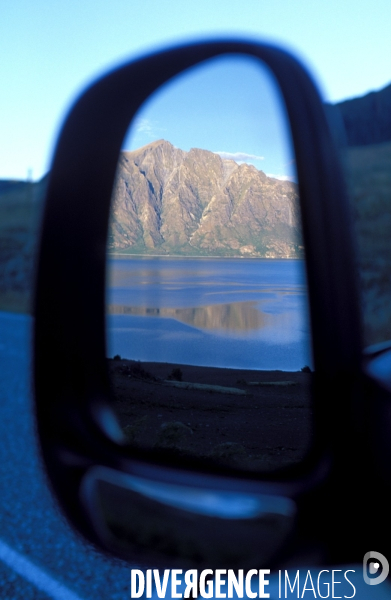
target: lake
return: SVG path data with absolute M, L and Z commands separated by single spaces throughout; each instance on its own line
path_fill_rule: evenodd
M 277 369 L 295 371 L 306 365 L 312 366 L 304 260 L 206 258 L 151 257 L 143 256 L 117 256 L 108 258 L 107 317 L 107 356 L 112 357 L 116 355 L 137 360 L 261 370 Z

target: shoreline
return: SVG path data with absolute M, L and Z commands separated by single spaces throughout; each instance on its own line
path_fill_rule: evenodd
M 107 252 L 107 258 L 116 257 L 128 257 L 135 258 L 133 257 L 152 258 L 172 258 L 179 259 L 177 258 L 190 259 L 220 259 L 224 260 L 228 259 L 233 260 L 243 260 L 243 259 L 272 261 L 276 260 L 299 261 L 304 261 L 306 257 L 262 257 L 241 255 L 229 256 L 200 255 L 196 255 L 154 254 L 147 254 L 111 252 Z
M 304 365 L 299 369 L 295 369 L 279 368 L 271 369 L 255 367 L 249 367 L 245 368 L 238 366 L 224 366 L 200 364 L 185 363 L 185 362 L 178 363 L 163 361 L 145 361 L 147 360 L 120 357 L 120 360 L 129 363 L 138 363 L 150 366 L 154 369 L 167 368 L 167 370 L 171 369 L 177 366 L 185 368 L 194 369 L 198 371 L 203 370 L 215 369 L 222 372 L 227 371 L 234 372 L 232 371 L 270 374 L 279 373 L 294 374 L 307 373 L 313 373 L 313 370 L 308 365 Z M 112 361 L 116 361 L 115 357 L 107 357 L 107 360 Z

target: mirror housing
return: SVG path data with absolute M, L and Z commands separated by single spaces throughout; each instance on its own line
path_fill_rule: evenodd
M 46 199 L 36 284 L 34 348 L 36 414 L 42 453 L 51 485 L 71 523 L 97 546 L 124 556 L 130 555 L 107 534 L 96 499 L 100 482 L 128 491 L 130 501 L 140 509 L 133 514 L 140 522 L 159 511 L 164 519 L 186 523 L 186 542 L 196 542 L 197 552 L 186 556 L 186 560 L 210 560 L 218 565 L 227 560 L 210 538 L 212 553 L 202 555 L 207 530 L 212 522 L 215 541 L 223 531 L 230 531 L 225 543 L 232 548 L 236 543 L 242 550 L 232 558 L 232 564 L 242 565 L 254 555 L 254 543 L 245 545 L 247 534 L 260 515 L 282 514 L 295 519 L 295 533 L 271 551 L 281 561 L 284 554 L 306 552 L 315 546 L 325 560 L 360 560 L 368 549 L 369 529 L 363 537 L 364 552 L 350 541 L 356 523 L 351 507 L 360 486 L 357 477 L 362 465 L 353 453 L 363 444 L 364 418 L 359 390 L 362 382 L 360 320 L 349 212 L 340 165 L 321 99 L 307 72 L 298 61 L 282 49 L 252 41 L 220 40 L 175 47 L 137 60 L 112 71 L 88 88 L 73 106 L 62 128 L 54 155 Z M 158 461 L 155 454 L 140 456 L 135 448 L 126 447 L 110 404 L 110 389 L 105 356 L 105 253 L 111 195 L 121 145 L 130 121 L 149 95 L 169 79 L 191 67 L 216 56 L 235 53 L 253 56 L 267 65 L 277 81 L 286 106 L 296 155 L 310 305 L 315 373 L 313 394 L 314 404 L 314 445 L 306 460 L 299 467 L 269 476 L 247 475 L 179 459 L 175 465 Z M 244 507 L 253 504 L 255 513 L 227 516 L 234 495 Z M 218 508 L 214 514 L 201 514 L 212 495 Z M 197 509 L 183 500 L 187 493 L 202 498 Z M 334 534 L 346 531 L 336 553 Z M 152 536 L 146 544 L 145 560 L 151 557 Z M 183 559 L 178 544 L 170 555 Z M 263 519 L 259 530 L 255 529 L 262 546 Z M 272 560 L 270 555 L 258 556 L 259 563 Z M 353 464 L 347 478 L 346 464 Z M 137 553 L 138 536 L 133 532 Z

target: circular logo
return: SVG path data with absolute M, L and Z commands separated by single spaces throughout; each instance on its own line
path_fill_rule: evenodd
M 365 582 L 369 585 L 377 585 L 383 582 L 387 578 L 389 571 L 389 564 L 385 556 L 380 553 L 373 551 L 369 551 L 371 552 L 366 553 L 363 560 L 363 577 Z

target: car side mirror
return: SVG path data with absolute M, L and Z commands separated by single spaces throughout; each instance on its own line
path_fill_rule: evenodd
M 199 43 L 170 49 L 136 60 L 104 76 L 83 93 L 69 113 L 59 137 L 51 169 L 42 230 L 35 299 L 35 390 L 37 425 L 44 462 L 53 489 L 72 524 L 97 546 L 123 557 L 194 564 L 241 566 L 266 563 L 290 553 L 297 556 L 315 545 L 325 560 L 335 560 L 334 537 L 351 507 L 348 502 L 328 501 L 327 494 L 339 493 L 353 501 L 360 466 L 355 464 L 347 478 L 346 463 L 361 437 L 363 416 L 357 398 L 362 379 L 360 323 L 353 248 L 348 207 L 340 164 L 319 94 L 303 66 L 288 53 L 278 48 L 250 41 L 225 40 Z M 284 471 L 267 474 L 237 472 L 226 468 L 147 451 L 125 444 L 113 407 L 105 354 L 105 264 L 110 204 L 121 145 L 130 121 L 155 90 L 182 72 L 211 59 L 226 55 L 246 55 L 269 69 L 279 87 L 289 121 L 296 164 L 310 308 L 314 369 L 312 396 L 314 415 L 314 441 L 303 463 Z M 348 560 L 362 560 L 350 538 L 356 522 L 349 516 L 347 529 L 337 553 Z M 370 539 L 369 529 L 363 543 Z

